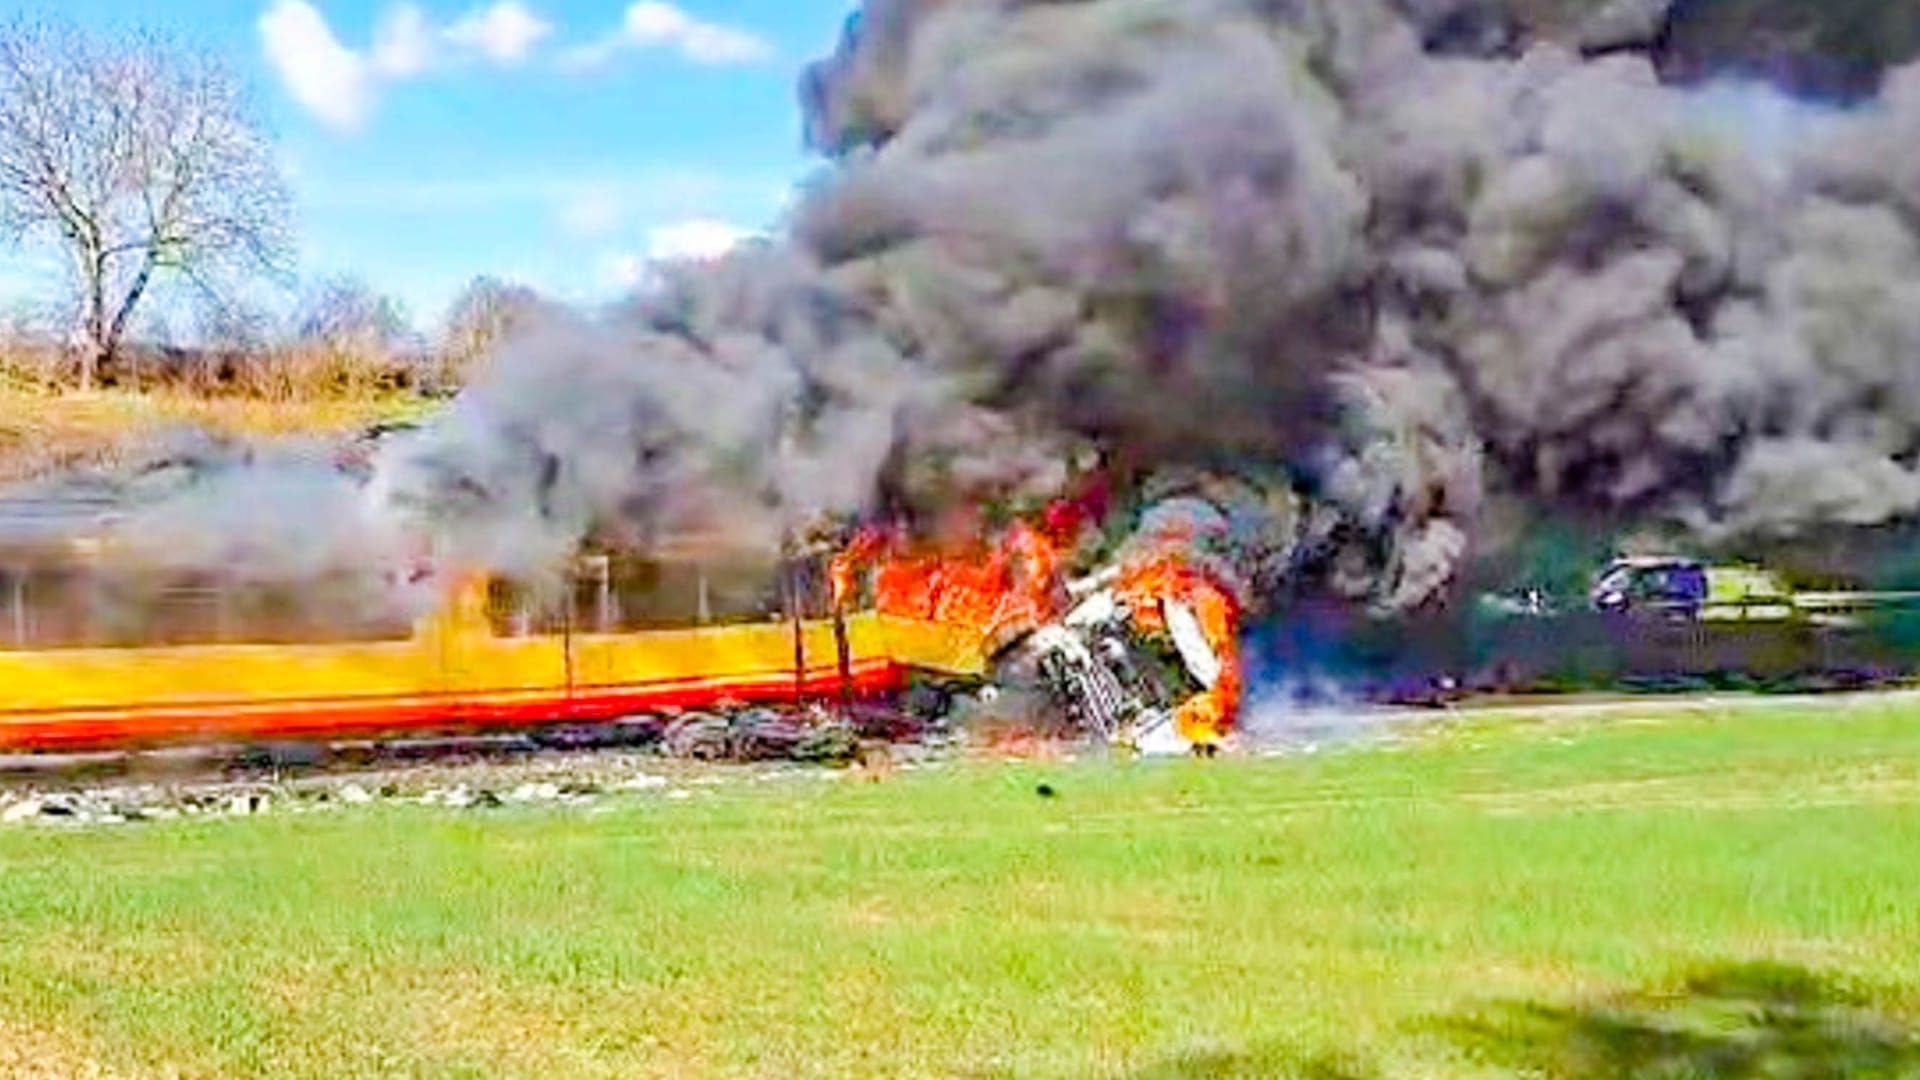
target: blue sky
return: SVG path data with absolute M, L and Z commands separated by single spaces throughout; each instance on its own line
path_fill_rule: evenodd
M 519 280 L 579 301 L 615 295 L 649 254 L 706 251 L 776 220 L 794 183 L 814 164 L 803 152 L 794 89 L 802 65 L 832 49 L 855 0 L 376 0 L 173 0 L 165 6 L 116 0 L 25 0 L 26 13 L 52 13 L 102 31 L 151 26 L 221 54 L 250 82 L 279 143 L 297 205 L 302 276 L 351 273 L 404 301 L 417 324 L 433 325 L 460 286 L 479 272 Z

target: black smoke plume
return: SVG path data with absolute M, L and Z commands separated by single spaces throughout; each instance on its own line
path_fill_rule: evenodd
M 677 530 L 720 530 L 742 545 L 769 548 L 826 520 L 919 514 L 974 501 L 1033 502 L 1065 487 L 1075 465 L 1098 459 L 1148 501 L 1163 491 L 1221 542 L 1250 603 L 1314 595 L 1387 616 L 1443 602 L 1468 561 L 1503 542 L 1483 519 L 1493 503 L 1533 516 L 1667 524 L 1715 545 L 1909 521 L 1920 514 L 1920 66 L 1889 70 L 1877 95 L 1809 117 L 1798 137 L 1781 146 L 1705 107 L 1713 97 L 1780 103 L 1772 88 L 1662 81 L 1681 4 L 1586 4 L 1551 35 L 1492 0 L 871 0 L 801 85 L 806 137 L 826 163 L 777 237 L 710 266 L 681 267 L 612 312 L 553 319 L 506 344 L 490 378 L 468 390 L 446 420 L 387 455 L 373 491 L 460 556 L 508 568 L 549 564 L 591 535 L 642 545 Z

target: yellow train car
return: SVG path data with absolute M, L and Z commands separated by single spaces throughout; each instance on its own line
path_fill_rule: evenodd
M 49 602 L 43 594 L 77 595 L 89 587 L 83 574 L 77 578 L 0 562 L 0 750 L 49 750 L 201 740 L 276 740 L 604 720 L 663 708 L 879 695 L 901 688 L 914 671 L 959 679 L 983 674 L 988 661 L 978 630 L 858 611 L 837 622 L 821 610 L 711 612 L 708 583 L 699 577 L 697 610 L 678 619 L 656 612 L 639 619 L 610 617 L 617 600 L 604 573 L 584 615 L 571 610 L 557 624 L 514 609 L 501 583 L 476 576 L 454 588 L 443 607 L 409 625 L 360 625 L 330 633 L 249 632 L 245 619 L 232 619 L 215 588 L 194 619 L 146 619 L 128 634 L 81 633 L 61 623 L 77 604 Z

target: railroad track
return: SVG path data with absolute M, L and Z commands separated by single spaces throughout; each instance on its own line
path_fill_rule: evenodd
M 0 754 L 0 786 L 70 781 L 252 779 L 344 776 L 390 768 L 524 762 L 579 753 L 654 750 L 662 755 L 727 761 L 727 753 L 676 753 L 674 719 L 648 718 L 641 720 L 512 732 L 449 733 L 435 736 L 264 743 L 216 743 L 72 753 Z M 1526 715 L 1565 720 L 1594 719 L 1678 710 L 1734 713 L 1815 707 L 1849 709 L 1920 705 L 1920 687 L 1887 690 L 1786 694 L 1693 693 L 1676 695 L 1597 694 L 1574 696 L 1508 696 L 1460 701 L 1437 707 L 1358 705 L 1348 708 L 1305 708 L 1298 710 L 1297 734 L 1339 737 L 1340 733 L 1438 721 Z M 703 715 L 692 720 L 716 730 L 730 721 L 725 717 Z M 798 720 L 780 716 L 786 739 Z M 917 741 L 907 732 L 902 742 Z
M 807 715 L 767 708 L 645 716 L 603 723 L 575 723 L 509 731 L 455 731 L 376 738 L 360 737 L 298 741 L 204 742 L 79 752 L 0 753 L 0 788 L 123 782 L 160 783 L 273 782 L 379 772 L 383 770 L 538 762 L 582 755 L 646 753 L 662 758 L 718 763 L 739 762 L 851 763 L 880 743 L 918 744 L 940 736 L 940 726 L 895 710 L 868 707 L 843 715 L 816 713 Z

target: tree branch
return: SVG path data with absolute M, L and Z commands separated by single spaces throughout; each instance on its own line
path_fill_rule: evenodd
M 44 230 L 65 248 L 74 271 L 81 323 L 95 360 L 110 358 L 123 342 L 143 304 L 163 277 L 176 275 L 207 289 L 211 270 L 247 263 L 271 270 L 285 222 L 284 191 L 267 138 L 253 122 L 230 75 L 221 66 L 143 38 L 116 42 L 88 39 L 71 30 L 15 26 L 0 26 L 0 222 L 34 234 Z

